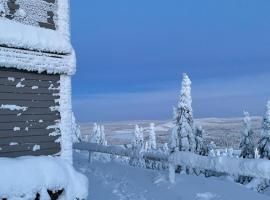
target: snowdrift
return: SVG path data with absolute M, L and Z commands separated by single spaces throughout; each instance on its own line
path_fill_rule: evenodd
M 39 193 L 42 199 L 50 199 L 48 195 L 47 190 L 55 191 L 60 190 L 64 188 L 63 199 L 67 200 L 80 199 L 87 199 L 88 193 L 88 181 L 86 177 L 75 170 L 72 165 L 62 159 L 53 157 L 47 157 L 24 157 L 13 159 L 15 158 L 0 158 L 0 199 L 6 198 L 9 199 L 19 199 L 23 200 L 30 199 L 35 199 L 37 193 Z

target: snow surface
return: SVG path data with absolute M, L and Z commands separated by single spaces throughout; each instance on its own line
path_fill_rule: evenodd
M 75 153 L 74 163 L 77 169 L 87 175 L 89 182 L 89 200 L 103 200 L 107 199 L 112 200 L 166 200 L 164 199 L 173 200 L 269 200 L 269 196 L 263 195 L 247 189 L 243 186 L 232 181 L 226 178 L 208 178 L 193 176 L 182 175 L 176 174 L 176 183 L 172 185 L 167 180 L 167 171 L 156 171 L 138 168 L 134 168 L 123 164 L 113 162 L 109 163 L 94 162 L 91 164 L 88 163 L 88 155 L 81 153 Z
M 72 47 L 69 41 L 63 35 L 56 31 L 48 29 L 27 25 L 14 21 L 2 18 L 0 20 L 0 28 L 4 30 L 0 32 L 0 44 L 5 46 L 25 49 L 42 51 L 46 52 L 59 53 L 70 54 L 72 51 Z
M 63 199 L 68 200 L 72 200 L 76 198 L 86 199 L 88 194 L 88 181 L 86 177 L 74 170 L 74 168 L 67 162 L 59 158 L 47 157 L 21 157 L 16 159 L 6 158 L 0 158 L 0 199 L 5 198 L 13 200 L 18 200 L 16 199 L 24 200 L 35 199 L 35 194 L 40 193 L 42 199 L 48 199 L 47 189 L 54 191 L 57 190 L 65 189 L 64 195 Z M 7 184 L 11 182 L 13 184 Z

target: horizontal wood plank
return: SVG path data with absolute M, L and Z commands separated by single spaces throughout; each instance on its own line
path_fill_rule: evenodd
M 30 144 L 47 143 L 53 143 L 61 136 L 47 136 L 49 135 L 33 136 L 29 137 L 28 135 L 21 135 L 20 137 L 16 137 L 2 138 L 0 140 L 0 148 L 4 149 L 6 145 L 7 146 L 18 146 L 26 144 Z
M 36 136 L 48 136 L 55 132 L 60 133 L 60 130 L 58 129 L 49 129 L 49 130 L 42 128 L 31 128 L 31 126 L 28 130 L 22 129 L 18 131 L 14 132 L 13 129 L 7 130 L 0 130 L 0 141 L 1 139 L 1 138 L 14 137 L 18 137 L 25 136 L 29 137 Z
M 27 100 L 42 101 L 55 100 L 60 99 L 60 97 L 59 95 L 45 94 L 33 94 L 25 93 L 21 94 L 19 93 L 12 93 L 0 92 L 0 100 L 11 100 L 9 99 L 18 100 Z
M 32 79 L 26 78 L 25 79 L 10 77 L 0 77 L 0 85 L 15 86 L 20 82 L 27 87 L 34 86 L 38 86 L 42 88 L 50 88 L 48 87 L 58 88 L 60 85 L 61 84 L 57 81 L 46 81 L 38 79 Z
M 16 126 L 17 127 L 21 129 L 29 128 L 38 129 L 47 129 L 47 127 L 49 127 L 55 124 L 57 122 L 51 121 L 52 122 L 45 121 L 40 123 L 38 122 L 29 122 L 25 121 L 27 122 L 13 122 L 1 123 L 0 126 L 0 130 L 14 130 L 14 127 L 16 130 Z M 13 131 L 16 132 L 16 131 L 17 130 Z
M 59 93 L 60 90 L 59 89 L 57 90 L 51 90 L 48 88 L 41 88 L 33 89 L 30 87 L 20 87 L 8 86 L 0 85 L 0 93 L 3 92 L 15 93 L 19 93 L 24 94 L 24 93 L 33 94 L 55 94 Z M 23 83 L 22 84 L 23 86 Z
M 25 115 L 59 115 L 60 113 L 56 110 L 52 111 L 49 107 L 28 107 L 27 110 L 22 112 L 21 110 L 13 110 L 3 109 L 5 110 L 1 109 L 0 111 L 0 115 L 10 115 L 22 113 Z
M 37 80 L 50 81 L 53 83 L 53 81 L 55 82 L 60 81 L 60 75 L 54 74 L 47 74 L 43 72 L 43 73 L 30 72 L 23 70 L 10 69 L 6 68 L 1 68 L 1 70 L 0 77 L 5 78 L 9 77 L 20 78 L 25 78 L 26 80 L 31 79 Z
M 44 149 L 43 149 L 39 151 L 35 151 L 35 152 L 27 150 L 28 151 L 17 151 L 1 153 L 0 151 L 0 157 L 5 157 L 14 158 L 22 156 L 38 156 L 55 155 L 59 155 L 61 150 L 59 145 L 59 147 L 58 148 Z
M 25 122 L 27 121 L 31 122 L 32 121 L 37 122 L 48 121 L 52 122 L 53 121 L 58 120 L 60 119 L 60 115 L 25 115 L 23 114 L 19 116 L 15 115 L 0 115 L 0 125 L 1 127 L 1 123 L 14 122 Z M 0 112 L 1 114 L 1 110 Z

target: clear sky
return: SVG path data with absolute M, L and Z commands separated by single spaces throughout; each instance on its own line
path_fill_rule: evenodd
M 187 72 L 193 82 L 192 92 L 194 113 L 195 117 L 228 117 L 241 116 L 244 109 L 249 111 L 253 115 L 262 115 L 264 110 L 267 99 L 270 99 L 270 0 L 166 0 L 72 0 L 72 41 L 77 53 L 77 73 L 73 79 L 73 105 L 75 114 L 79 121 L 106 121 L 144 119 L 169 119 L 172 115 L 172 106 L 176 104 L 180 88 L 182 72 Z

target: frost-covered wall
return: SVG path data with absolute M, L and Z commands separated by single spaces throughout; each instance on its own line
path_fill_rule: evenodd
M 61 157 L 66 160 L 72 163 L 72 143 L 73 145 L 72 138 L 72 115 L 71 94 L 71 77 L 66 75 L 61 75 L 60 80 L 60 109 L 59 109 L 61 117 L 60 128 L 62 134 L 61 139 Z
M 72 76 L 75 72 L 75 54 L 70 43 L 69 9 L 69 0 L 0 0 L 0 29 L 5 31 L 0 32 L 0 63 L 1 67 L 14 68 L 40 72 L 46 71 L 48 73 L 64 73 Z
M 23 24 L 56 30 L 58 28 L 57 25 L 56 21 L 58 20 L 58 1 L 56 0 L 0 0 L 0 4 L 1 4 L 4 10 L 3 12 L 4 12 L 2 17 L 19 22 Z M 62 1 L 64 0 L 60 0 L 60 2 Z
M 44 94 L 54 94 L 61 99 L 50 104 L 43 105 L 43 108 L 48 109 L 52 112 L 56 112 L 60 113 L 60 120 L 50 123 L 46 126 L 40 127 L 41 131 L 47 132 L 52 129 L 48 137 L 59 137 L 52 142 L 61 142 L 61 157 L 66 160 L 72 163 L 72 148 L 71 125 L 72 120 L 71 115 L 72 111 L 71 102 L 71 75 L 75 74 L 76 66 L 76 62 L 75 53 L 70 42 L 69 7 L 69 0 L 0 0 L 0 29 L 6 31 L 0 31 L 0 69 L 10 68 L 20 74 L 26 72 L 20 70 L 26 70 L 35 74 L 43 73 L 47 75 L 54 74 L 60 78 L 60 87 L 49 86 L 45 89 L 50 91 Z M 33 152 L 37 152 L 42 149 L 42 145 L 34 144 L 31 148 Z M 14 90 L 26 90 L 22 81 L 16 85 Z M 40 91 L 40 85 L 32 85 L 27 88 L 33 91 Z M 17 133 L 22 130 L 21 126 L 15 126 L 12 130 Z M 45 123 L 47 120 L 39 119 L 36 123 Z M 34 113 L 34 115 L 29 117 L 29 121 L 36 117 L 37 113 Z M 20 102 L 17 106 L 25 107 L 24 103 Z M 19 93 L 18 98 L 24 97 L 23 93 Z M 4 79 L 8 80 L 8 76 L 3 76 Z M 6 92 L 11 88 L 5 88 Z M 15 146 L 15 142 L 9 143 Z M 48 153 L 47 155 L 53 155 Z

